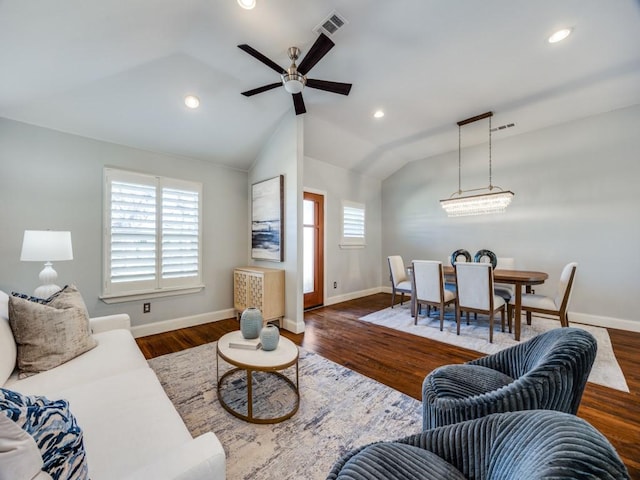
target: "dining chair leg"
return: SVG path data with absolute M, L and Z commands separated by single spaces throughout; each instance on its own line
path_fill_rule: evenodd
M 466 324 L 469 325 L 469 312 L 467 311 L 465 312 L 466 318 Z
M 440 331 L 443 331 L 444 315 L 444 305 L 441 305 L 440 308 Z
M 505 307 L 503 306 L 501 310 L 501 331 L 504 332 L 505 332 Z
M 394 308 L 395 300 L 395 288 L 392 287 L 392 295 L 391 308 Z
M 401 307 L 403 305 L 404 297 L 404 292 L 401 292 L 401 298 L 400 303 Z
M 527 325 L 531 325 L 532 315 L 530 311 L 527 311 L 526 313 L 526 317 Z
M 509 305 L 506 306 L 507 311 L 508 327 L 508 331 L 511 335 L 512 331 L 512 316 L 513 314 L 512 307 Z
M 456 317 L 457 331 L 457 335 L 460 335 L 460 314 L 461 314 L 459 306 L 456 303 Z
M 493 332 L 494 316 L 494 312 L 491 312 L 489 318 L 489 324 L 490 332 L 489 337 L 490 339 L 490 343 L 493 343 Z

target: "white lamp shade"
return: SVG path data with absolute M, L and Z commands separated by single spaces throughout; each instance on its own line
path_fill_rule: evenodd
M 21 261 L 61 261 L 73 259 L 71 235 L 70 231 L 41 231 L 25 230 L 24 235 L 21 256 Z

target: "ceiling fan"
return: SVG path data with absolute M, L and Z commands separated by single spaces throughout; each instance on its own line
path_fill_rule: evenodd
M 256 88 L 242 93 L 242 95 L 249 97 L 281 86 L 288 92 L 292 94 L 296 115 L 305 113 L 306 109 L 301 92 L 305 86 L 343 95 L 348 95 L 352 86 L 351 84 L 321 80 L 310 79 L 305 76 L 331 49 L 336 44 L 322 32 L 309 51 L 297 67 L 296 62 L 301 52 L 298 47 L 289 47 L 288 55 L 292 62 L 290 67 L 286 70 L 247 44 L 238 45 L 238 47 L 280 74 L 281 81 Z

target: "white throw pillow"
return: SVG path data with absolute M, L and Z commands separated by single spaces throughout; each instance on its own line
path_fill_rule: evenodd
M 4 292 L 0 290 L 0 386 L 5 383 L 15 369 L 16 365 L 17 349 L 14 337 L 8 321 L 8 295 Z
M 36 478 L 41 472 L 43 464 L 43 460 L 39 450 L 33 438 L 24 430 L 0 411 L 0 480 L 28 480 Z

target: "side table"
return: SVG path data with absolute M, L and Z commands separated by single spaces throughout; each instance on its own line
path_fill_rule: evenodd
M 298 410 L 300 401 L 299 388 L 299 371 L 298 366 L 299 352 L 297 346 L 290 340 L 281 336 L 276 351 L 263 351 L 262 349 L 250 350 L 229 347 L 229 343 L 237 342 L 241 343 L 245 341 L 240 331 L 235 331 L 222 336 L 217 343 L 216 367 L 217 395 L 222 407 L 236 417 L 252 423 L 265 424 L 271 424 L 283 421 L 293 416 Z M 262 412 L 259 418 L 254 417 L 254 399 L 253 376 L 254 372 L 264 372 L 269 375 L 273 375 L 286 384 L 294 396 L 293 407 L 282 415 L 272 416 L 267 412 Z M 228 389 L 229 377 L 239 371 L 245 371 L 247 413 L 245 414 L 225 400 L 225 393 Z M 295 383 L 282 372 L 294 364 L 296 368 Z M 220 376 L 219 364 L 221 359 L 234 367 Z

